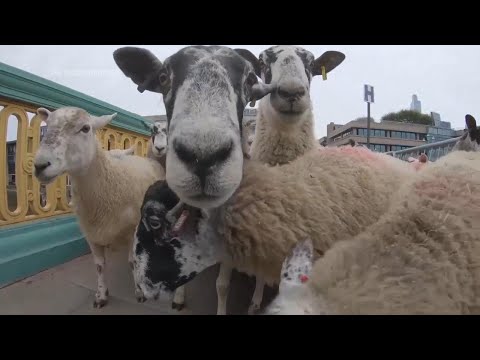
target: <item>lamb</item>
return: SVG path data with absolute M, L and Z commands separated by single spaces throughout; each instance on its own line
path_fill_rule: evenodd
M 137 284 L 148 298 L 170 295 L 173 290 L 191 280 L 202 270 L 219 262 L 224 263 L 245 273 L 261 277 L 268 284 L 278 284 L 282 262 L 298 238 L 310 237 L 314 240 L 316 253 L 321 256 L 335 243 L 355 236 L 377 221 L 388 208 L 395 189 L 416 173 L 408 163 L 383 154 L 376 153 L 364 148 L 341 147 L 313 150 L 288 164 L 273 167 L 253 160 L 245 161 L 243 180 L 239 188 L 226 204 L 214 210 L 202 210 L 199 215 L 194 213 L 190 214 L 190 221 L 180 234 L 167 236 L 150 249 L 147 257 L 136 257 Z M 154 267 L 153 258 L 163 258 L 163 265 L 161 269 Z M 161 208 L 161 199 L 151 197 L 152 207 Z
M 344 61 L 345 54 L 334 51 L 328 51 L 316 59 L 312 53 L 300 47 L 283 45 L 272 47 L 262 52 L 258 58 L 249 58 L 257 70 L 257 76 L 261 77 L 264 83 L 273 86 L 275 90 L 260 100 L 256 122 L 256 128 L 250 152 L 250 158 L 273 166 L 285 164 L 313 149 L 319 147 L 314 135 L 314 119 L 310 94 L 310 85 L 314 76 L 322 74 L 322 67 L 325 75 L 330 72 Z M 221 264 L 217 281 L 218 307 L 217 314 L 226 314 L 227 298 L 232 269 L 225 264 Z M 264 283 L 263 279 L 256 277 L 256 285 L 248 313 L 252 314 L 259 309 L 263 298 Z
M 98 288 L 95 296 L 94 307 L 101 308 L 108 303 L 108 289 L 105 279 L 105 250 L 106 246 L 114 248 L 126 243 L 129 248 L 129 261 L 133 267 L 131 245 L 135 228 L 140 218 L 139 211 L 145 192 L 152 183 L 165 177 L 165 171 L 156 160 L 133 155 L 120 157 L 109 155 L 108 151 L 103 150 L 95 135 L 95 131 L 107 125 L 117 115 L 91 116 L 83 109 L 72 107 L 63 107 L 52 112 L 43 108 L 37 109 L 37 115 L 49 126 L 34 159 L 35 175 L 41 183 L 48 184 L 66 172 L 72 181 L 74 209 L 91 250 L 96 267 Z
M 267 308 L 264 314 L 270 315 L 277 314 L 410 315 L 455 315 L 480 314 L 480 222 L 480 152 L 454 151 L 432 163 L 403 186 L 397 195 L 393 206 L 380 220 L 361 234 L 349 240 L 337 243 L 314 263 L 311 240 L 300 242 L 283 264 L 279 295 Z

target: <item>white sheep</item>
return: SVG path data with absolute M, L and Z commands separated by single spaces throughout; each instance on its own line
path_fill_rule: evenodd
M 151 132 L 151 136 L 149 141 L 147 145 L 147 157 L 155 159 L 160 162 L 165 170 L 166 164 L 167 136 L 167 126 L 166 122 L 156 121 L 150 126 Z
M 178 236 L 166 236 L 161 242 L 157 242 L 144 258 L 136 258 L 137 285 L 141 287 L 148 299 L 167 293 L 191 280 L 204 269 L 219 262 L 230 266 L 250 275 L 261 277 L 269 285 L 278 284 L 281 266 L 290 249 L 300 239 L 307 237 L 314 239 L 316 252 L 320 255 L 329 249 L 336 242 L 350 238 L 360 233 L 382 216 L 388 208 L 395 189 L 415 174 L 414 169 L 406 162 L 359 147 L 339 147 L 312 151 L 287 164 L 274 167 L 251 160 L 245 162 L 243 180 L 237 192 L 225 205 L 214 210 L 202 211 L 202 216 L 191 214 L 190 225 Z M 161 196 L 154 195 L 149 199 L 151 208 L 160 209 L 165 207 Z M 165 265 L 160 269 L 154 267 L 153 258 L 163 258 Z M 152 222 L 163 215 L 151 211 Z M 169 187 L 165 181 L 162 186 Z
M 451 315 L 480 314 L 480 197 L 480 152 L 454 151 L 430 164 L 405 184 L 395 196 L 396 200 L 385 215 L 361 234 L 349 240 L 337 243 L 312 265 L 314 260 L 311 241 L 301 242 L 283 264 L 278 297 L 266 308 L 265 314 L 335 314 L 358 315 Z
M 245 57 L 254 63 L 257 70 L 257 74 L 265 84 L 272 86 L 273 91 L 260 100 L 255 127 L 255 134 L 250 150 L 250 157 L 254 160 L 274 166 L 288 163 L 309 151 L 320 146 L 314 136 L 314 118 L 310 93 L 311 82 L 314 76 L 322 74 L 322 67 L 325 67 L 325 75 L 342 63 L 345 58 L 345 54 L 334 51 L 328 51 L 316 59 L 312 53 L 300 47 L 294 46 L 282 45 L 269 48 L 261 53 L 258 59 L 253 59 L 248 52 Z M 227 264 L 221 264 L 216 284 L 217 290 L 218 305 L 217 314 L 226 314 L 227 297 L 232 270 Z M 248 312 L 252 314 L 259 309 L 263 298 L 264 282 L 262 278 L 256 277 L 256 285 Z M 243 138 L 248 141 L 249 137 L 246 133 Z
M 41 183 L 50 183 L 66 172 L 72 180 L 74 207 L 81 228 L 91 249 L 97 272 L 98 289 L 95 296 L 94 307 L 103 307 L 108 302 L 108 289 L 105 279 L 105 248 L 127 243 L 129 250 L 129 261 L 132 262 L 131 245 L 135 228 L 140 218 L 139 211 L 146 189 L 157 180 L 165 178 L 165 172 L 161 165 L 155 160 L 134 155 L 119 157 L 109 155 L 108 151 L 102 149 L 95 135 L 95 131 L 105 126 L 114 118 L 116 114 L 97 117 L 88 114 L 85 110 L 72 107 L 63 107 L 52 112 L 43 108 L 37 109 L 37 114 L 48 126 L 34 160 L 35 175 Z

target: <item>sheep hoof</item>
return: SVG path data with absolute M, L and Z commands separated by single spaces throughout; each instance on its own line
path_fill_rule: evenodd
M 94 308 L 102 309 L 106 304 L 107 306 L 108 301 L 107 299 L 95 299 L 94 303 L 93 304 Z
M 179 311 L 183 310 L 185 306 L 185 304 L 183 303 L 179 304 L 181 303 L 172 302 L 172 309 Z
M 260 309 L 260 306 L 258 304 L 252 303 L 251 303 L 248 310 L 248 315 L 253 315 L 257 313 Z
M 147 301 L 145 300 L 147 300 L 145 296 L 141 295 L 142 296 L 137 296 L 136 298 L 138 303 L 143 303 Z

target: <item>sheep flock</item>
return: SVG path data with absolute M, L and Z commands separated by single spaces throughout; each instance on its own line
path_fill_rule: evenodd
M 113 54 L 113 60 L 121 73 L 132 81 L 141 93 L 147 91 L 162 95 L 167 114 L 167 123 L 153 123 L 146 157 L 135 155 L 133 149 L 103 150 L 94 133 L 110 123 L 116 114 L 96 116 L 74 106 L 55 109 L 38 108 L 37 114 L 48 126 L 35 157 L 35 175 L 41 183 L 49 184 L 64 173 L 72 179 L 73 209 L 90 248 L 97 277 L 97 290 L 93 304 L 97 309 L 108 305 L 109 293 L 106 278 L 106 249 L 126 246 L 133 277 L 132 291 L 139 302 L 173 298 L 172 307 L 178 310 L 185 308 L 185 285 L 208 267 L 221 264 L 216 284 L 218 316 L 227 314 L 227 297 L 233 268 L 256 278 L 256 285 L 247 313 L 269 315 L 308 314 L 480 314 L 480 128 L 471 114 L 465 117 L 466 129 L 450 153 L 431 163 L 425 154 L 405 161 L 359 146 L 353 140 L 345 147 L 321 147 L 315 139 L 310 87 L 317 77 L 333 81 L 346 57 L 338 51 L 326 51 L 318 57 L 302 47 L 281 45 L 265 49 L 258 57 L 248 50 L 217 46 L 187 46 L 162 61 L 147 49 L 132 47 L 119 48 Z M 256 123 L 242 121 L 245 107 L 259 101 Z M 279 288 L 273 301 L 262 308 L 264 285 Z

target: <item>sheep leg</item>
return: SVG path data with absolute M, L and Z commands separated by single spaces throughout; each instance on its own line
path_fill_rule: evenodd
M 106 263 L 105 258 L 105 248 L 106 247 L 90 243 L 89 243 L 92 253 L 96 267 L 97 279 L 97 291 L 95 295 L 95 300 L 93 306 L 96 308 L 100 308 L 104 307 L 107 303 L 109 294 L 107 286 L 105 280 L 105 267 Z
M 184 308 L 185 304 L 185 285 L 178 287 L 175 291 L 174 298 L 172 304 L 172 309 L 177 309 L 175 310 L 180 311 Z
M 233 268 L 228 265 L 221 263 L 219 273 L 216 281 L 217 297 L 217 315 L 226 315 L 227 298 L 228 294 L 231 276 Z
M 248 314 L 250 315 L 254 315 L 260 308 L 263 299 L 263 295 L 265 284 L 265 282 L 261 279 L 257 277 L 256 280 L 256 284 L 253 296 L 248 310 Z

